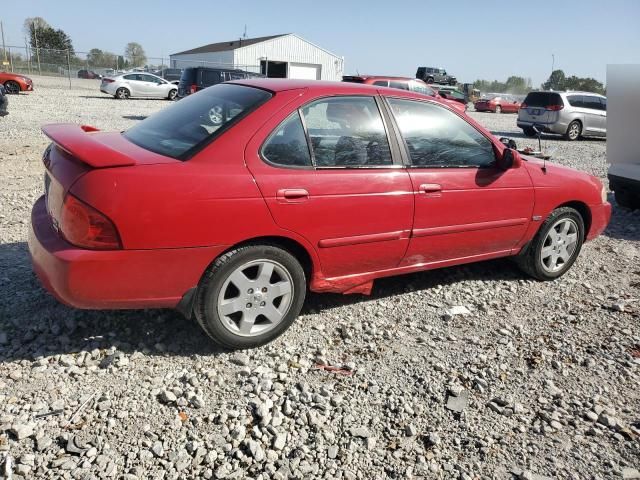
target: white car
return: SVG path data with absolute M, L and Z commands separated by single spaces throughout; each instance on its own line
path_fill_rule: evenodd
M 172 100 L 176 97 L 177 91 L 177 86 L 157 76 L 148 73 L 134 72 L 130 72 L 115 76 L 103 78 L 100 87 L 101 92 L 111 95 L 119 99 L 127 99 L 131 97 L 150 98 L 156 98 Z

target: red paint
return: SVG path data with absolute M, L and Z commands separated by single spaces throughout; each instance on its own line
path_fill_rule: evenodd
M 45 286 L 62 302 L 81 308 L 126 308 L 175 307 L 187 291 L 196 286 L 208 266 L 221 254 L 238 244 L 264 237 L 297 243 L 311 258 L 311 290 L 368 294 L 376 278 L 517 254 L 534 235 L 542 222 L 531 220 L 535 215 L 544 219 L 557 206 L 576 201 L 590 212 L 588 240 L 601 233 L 610 219 L 610 204 L 601 202 L 601 181 L 584 173 L 547 163 L 546 173 L 537 159 L 516 157 L 513 168 L 505 171 L 494 168 L 404 168 L 398 156 L 395 165 L 383 168 L 325 169 L 279 168 L 266 163 L 258 154 L 265 139 L 293 110 L 321 97 L 340 95 L 389 96 L 442 103 L 413 92 L 355 84 L 263 79 L 238 82 L 274 91 L 273 98 L 240 121 L 184 163 L 130 144 L 120 133 L 96 132 L 93 128 L 64 125 L 44 127 L 55 144 L 43 157 L 50 181 L 47 213 L 43 197 L 34 205 L 29 244 L 35 270 Z M 122 248 L 111 250 L 92 250 L 74 247 L 58 231 L 64 200 L 71 194 L 114 223 Z M 468 116 L 457 113 L 493 141 L 498 156 L 505 147 Z
M 0 72 L 0 84 L 5 85 L 7 83 L 12 81 L 17 83 L 20 87 L 20 91 L 23 92 L 33 91 L 33 82 L 30 78 L 23 75 L 7 72 Z
M 477 101 L 474 105 L 475 111 L 489 111 L 495 113 L 498 106 L 500 106 L 502 113 L 517 113 L 521 106 L 520 102 L 506 99 L 502 97 L 497 97 L 492 99 L 482 99 Z

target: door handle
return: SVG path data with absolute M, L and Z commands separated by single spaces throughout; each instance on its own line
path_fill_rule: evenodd
M 308 191 L 304 189 L 281 189 L 277 191 L 277 198 L 280 200 L 296 201 L 294 200 L 300 201 L 307 200 L 309 196 Z
M 419 192 L 422 193 L 434 193 L 439 192 L 443 189 L 442 188 L 440 184 L 421 184 L 419 187 Z

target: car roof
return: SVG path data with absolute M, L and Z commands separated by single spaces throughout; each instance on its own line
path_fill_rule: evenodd
M 366 80 L 396 80 L 409 81 L 414 80 L 422 82 L 422 80 L 410 77 L 391 76 L 379 75 L 347 75 L 343 78 L 356 78 Z
M 261 78 L 263 79 L 243 79 L 224 83 L 231 83 L 259 88 L 271 91 L 275 93 L 283 91 L 299 89 L 305 89 L 317 93 L 330 95 L 333 94 L 365 94 L 372 95 L 375 91 L 379 91 L 387 95 L 391 96 L 413 98 L 422 100 L 427 99 L 448 106 L 448 103 L 437 98 L 406 90 L 372 85 L 360 83 L 328 81 Z
M 607 98 L 604 95 L 593 92 L 584 91 L 566 90 L 563 91 L 559 90 L 557 91 L 553 90 L 534 90 L 528 93 L 537 93 L 560 94 L 580 94 L 596 96 L 604 98 Z

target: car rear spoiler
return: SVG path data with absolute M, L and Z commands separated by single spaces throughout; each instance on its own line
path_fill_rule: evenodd
M 106 144 L 101 142 L 101 137 L 91 133 L 99 131 L 97 128 L 85 125 L 67 124 L 49 124 L 42 127 L 42 132 L 58 146 L 76 159 L 94 168 L 104 168 L 111 167 L 132 166 L 137 163 L 134 159 Z

